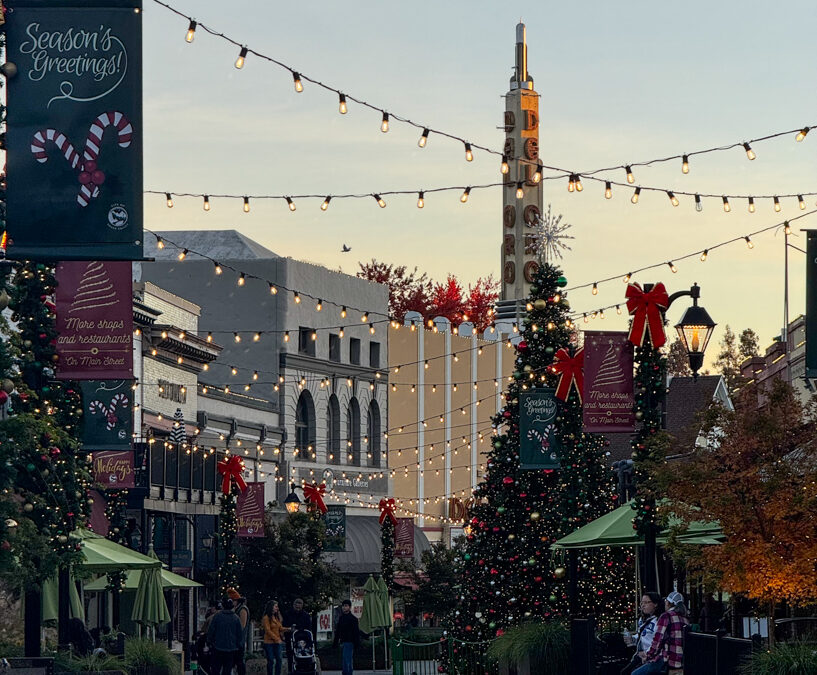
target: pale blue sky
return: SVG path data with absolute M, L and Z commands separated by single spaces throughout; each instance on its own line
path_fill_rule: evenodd
M 655 158 L 740 141 L 817 122 L 817 92 L 810 77 L 817 55 L 813 32 L 817 9 L 813 2 L 562 3 L 381 1 L 273 3 L 251 0 L 171 0 L 179 10 L 311 76 L 382 107 L 490 147 L 502 147 L 501 115 L 514 57 L 514 28 L 521 15 L 528 29 L 529 68 L 540 96 L 540 152 L 544 162 L 579 171 Z M 199 29 L 193 44 L 185 43 L 186 22 L 150 0 L 144 0 L 145 185 L 147 189 L 216 193 L 261 194 L 368 192 L 494 182 L 500 179 L 496 158 L 477 152 L 473 163 L 465 163 L 461 144 L 433 135 L 424 151 L 417 148 L 417 130 L 394 123 L 388 135 L 379 132 L 379 114 L 351 104 L 348 115 L 338 115 L 336 97 L 306 83 L 303 94 L 295 94 L 290 73 L 249 56 L 243 71 L 232 67 L 238 50 Z M 355 272 L 357 261 L 373 258 L 418 267 L 439 279 L 450 271 L 465 281 L 500 271 L 501 193 L 496 189 L 473 193 L 467 205 L 461 205 L 457 193 L 428 196 L 423 211 L 416 209 L 416 197 L 392 197 L 384 210 L 371 201 L 333 202 L 325 214 L 316 200 L 300 202 L 294 215 L 281 202 L 255 203 L 246 215 L 239 202 L 213 200 L 213 210 L 204 214 L 200 201 L 179 199 L 171 211 L 159 195 L 146 198 L 146 227 L 157 230 L 235 228 L 281 254 Z M 791 199 L 777 215 L 767 201 L 751 216 L 741 201 L 726 215 L 719 200 L 708 200 L 699 214 L 688 197 L 673 209 L 664 194 L 644 194 L 636 207 L 629 202 L 631 191 L 615 190 L 613 200 L 604 200 L 601 186 L 586 181 L 582 194 L 569 194 L 563 181 L 546 185 L 545 200 L 573 226 L 574 249 L 563 264 L 571 286 L 681 255 L 802 213 Z M 671 292 L 699 282 L 703 303 L 720 326 L 755 327 L 764 347 L 782 327 L 782 235 L 756 237 L 753 251 L 740 243 L 712 254 L 707 262 L 686 261 L 675 275 L 664 269 L 636 280 L 663 280 Z M 817 130 L 800 144 L 791 137 L 755 144 L 758 159 L 750 163 L 741 149 L 692 159 L 688 176 L 675 163 L 636 171 L 637 183 L 693 192 L 765 194 L 817 191 Z M 589 310 L 623 299 L 624 283 L 609 282 L 593 297 L 588 289 L 570 294 L 574 309 Z M 803 255 L 793 251 L 791 268 L 792 318 L 804 310 Z M 625 319 L 610 317 L 587 327 L 613 329 L 626 327 Z M 817 215 L 794 226 L 817 228 Z M 675 323 L 684 308 L 673 306 L 669 318 Z M 340 254 L 344 242 L 353 252 Z

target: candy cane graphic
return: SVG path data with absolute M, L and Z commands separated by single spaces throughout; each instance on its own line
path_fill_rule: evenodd
M 117 423 L 116 410 L 121 404 L 122 408 L 128 404 L 128 399 L 126 395 L 122 393 L 118 393 L 112 399 L 108 407 L 99 400 L 92 401 L 89 405 L 89 412 L 93 415 L 98 413 L 106 418 L 106 430 L 113 430 Z
M 39 130 L 34 136 L 31 143 L 31 151 L 37 161 L 44 164 L 47 160 L 45 146 L 47 141 L 53 141 L 63 154 L 73 169 L 79 170 L 78 177 L 80 185 L 77 201 L 81 207 L 86 207 L 92 199 L 99 195 L 99 186 L 105 182 L 105 175 L 97 165 L 102 139 L 107 128 L 112 127 L 116 129 L 118 146 L 125 148 L 130 146 L 134 129 L 125 115 L 117 111 L 110 111 L 101 114 L 92 122 L 86 141 L 86 146 L 81 158 L 64 134 L 52 129 Z

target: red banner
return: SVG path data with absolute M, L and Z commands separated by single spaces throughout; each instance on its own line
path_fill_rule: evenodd
M 132 339 L 133 335 L 132 281 L 131 262 L 84 262 L 62 262 L 58 264 L 56 274 L 58 285 L 56 292 L 58 374 L 58 379 L 94 380 L 113 379 L 131 379 L 133 375 Z
M 584 385 L 583 408 L 583 431 L 588 432 L 617 433 L 629 433 L 634 430 L 633 361 L 633 345 L 629 340 L 627 332 L 604 332 L 586 331 L 584 342 Z
M 414 519 L 410 517 L 405 518 L 397 518 L 397 523 L 395 527 L 395 550 L 394 554 L 396 558 L 413 558 L 414 554 Z
M 97 486 L 102 489 L 127 489 L 135 487 L 134 459 L 134 451 L 101 451 L 92 453 L 92 461 L 94 481 Z
M 239 494 L 236 501 L 236 513 L 238 526 L 237 533 L 239 537 L 264 537 L 264 495 L 265 482 L 248 482 L 246 490 Z

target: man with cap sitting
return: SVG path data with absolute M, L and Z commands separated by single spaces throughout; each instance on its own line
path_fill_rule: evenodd
M 651 646 L 645 657 L 645 664 L 633 671 L 633 675 L 650 675 L 666 672 L 670 675 L 683 675 L 683 647 L 684 629 L 687 623 L 687 612 L 682 594 L 677 591 L 670 592 L 664 602 L 666 611 L 659 617 Z

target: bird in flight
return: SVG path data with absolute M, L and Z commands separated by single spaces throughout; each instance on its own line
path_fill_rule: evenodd
M 349 247 L 345 244 L 344 245 L 343 243 L 341 252 L 345 253 L 351 251 L 351 248 Z

